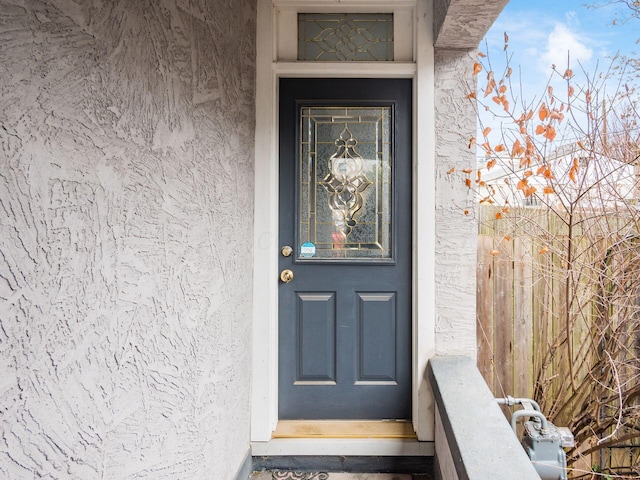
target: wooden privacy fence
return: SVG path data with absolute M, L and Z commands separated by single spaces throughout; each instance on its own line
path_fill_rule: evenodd
M 537 283 L 533 277 L 532 258 L 532 243 L 530 238 L 515 238 L 509 241 L 486 234 L 478 234 L 477 283 L 477 326 L 478 366 L 488 384 L 496 396 L 532 397 L 533 391 L 534 345 L 541 340 L 535 332 L 533 317 L 534 313 L 533 286 Z M 497 250 L 498 254 L 491 254 Z
M 510 218 L 498 220 L 494 216 L 501 210 L 481 205 L 477 243 L 477 328 L 478 366 L 495 396 L 529 397 L 537 400 L 550 418 L 576 429 L 585 443 L 584 452 L 599 453 L 598 463 L 602 466 L 637 464 L 638 447 L 634 432 L 640 432 L 640 305 L 640 237 L 637 216 L 609 215 L 593 211 L 585 212 L 568 230 L 566 221 L 542 208 L 521 208 L 510 213 Z M 606 444 L 608 451 L 587 445 L 587 439 L 608 439 L 610 433 L 622 438 L 626 433 L 625 451 L 633 451 L 634 460 L 611 460 L 620 455 L 615 449 L 620 447 L 612 440 Z M 626 430 L 608 426 L 620 411 L 615 382 L 619 383 L 619 393 L 626 395 L 624 418 Z M 597 434 L 593 429 L 605 416 L 609 422 Z M 608 368 L 615 363 L 614 372 Z
M 510 228 L 508 220 L 495 220 L 495 213 L 500 210 L 482 204 L 479 209 L 479 229 L 477 241 L 477 339 L 479 368 L 495 396 L 533 397 L 536 367 L 540 360 L 537 354 L 546 343 L 549 330 L 555 330 L 549 311 L 554 293 L 559 294 L 560 285 L 551 281 L 559 265 L 554 265 L 553 256 L 539 254 L 543 246 L 534 233 L 509 234 L 503 227 Z M 542 226 L 546 229 L 559 229 L 541 209 L 520 208 L 513 217 L 533 219 L 532 223 Z
M 603 328 L 633 319 L 632 326 L 640 323 L 640 235 L 636 225 L 615 216 L 593 215 L 586 221 L 577 222 L 573 229 L 571 244 L 572 255 L 576 258 L 569 272 L 567 268 L 567 226 L 543 208 L 521 208 L 512 212 L 510 219 L 495 220 L 496 207 L 481 205 L 479 211 L 479 228 L 477 240 L 477 339 L 479 368 L 495 395 L 532 396 L 535 382 L 541 380 L 539 373 L 543 367 L 547 378 L 556 377 L 573 370 L 575 364 L 583 363 L 587 350 L 586 345 L 595 346 L 594 327 Z M 569 338 L 571 358 L 542 358 L 552 349 L 554 340 L 564 335 Z M 628 332 L 629 354 L 635 357 L 640 340 L 632 338 L 638 331 Z M 574 301 L 567 301 L 568 295 L 573 296 Z M 563 320 L 570 317 L 571 326 Z M 574 280 L 566 282 L 569 274 Z M 513 228 L 514 220 L 520 224 Z

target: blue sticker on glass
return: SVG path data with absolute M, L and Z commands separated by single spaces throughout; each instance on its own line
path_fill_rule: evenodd
M 302 257 L 309 258 L 315 256 L 316 252 L 316 248 L 314 244 L 310 242 L 306 242 L 301 246 L 300 250 L 300 254 Z

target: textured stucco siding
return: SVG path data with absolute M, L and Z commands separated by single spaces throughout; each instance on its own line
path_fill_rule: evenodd
M 459 173 L 464 169 L 475 169 L 475 148 L 468 148 L 470 138 L 476 134 L 476 115 L 472 104 L 465 96 L 472 88 L 472 51 L 435 49 L 435 64 L 436 198 L 435 220 L 436 230 L 436 288 L 436 355 L 461 355 L 476 356 L 476 282 L 475 278 L 477 225 L 474 213 L 476 201 L 473 194 L 465 184 Z M 455 169 L 456 174 L 447 174 L 451 169 Z
M 255 45 L 255 2 L 251 0 L 0 0 L 0 479 L 120 479 L 131 478 L 232 479 L 249 449 L 249 395 L 250 385 Z
M 460 49 L 476 48 L 486 33 L 505 6 L 509 0 L 433 0 L 434 18 L 434 32 L 435 44 L 436 48 Z

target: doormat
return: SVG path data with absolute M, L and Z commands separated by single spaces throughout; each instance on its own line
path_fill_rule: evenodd
M 273 471 L 272 474 L 272 479 L 275 480 L 328 480 L 329 474 L 325 472 L 283 472 Z

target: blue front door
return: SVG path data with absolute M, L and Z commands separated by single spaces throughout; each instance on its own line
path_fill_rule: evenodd
M 279 290 L 279 419 L 411 419 L 411 358 L 412 200 L 411 185 L 412 81 L 407 79 L 281 79 L 279 118 L 280 183 L 279 238 L 282 249 L 278 252 L 281 277 Z

